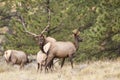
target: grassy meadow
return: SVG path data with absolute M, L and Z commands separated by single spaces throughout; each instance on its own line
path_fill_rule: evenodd
M 0 80 L 120 80 L 120 61 L 118 60 L 111 61 L 108 60 L 104 61 L 95 61 L 87 62 L 76 64 L 74 64 L 74 68 L 72 70 L 70 65 L 69 63 L 65 63 L 65 65 L 62 69 L 58 66 L 55 66 L 58 68 L 56 69 L 52 72 L 46 73 L 44 73 L 44 70 L 42 73 L 38 72 L 37 74 L 36 67 L 37 67 L 36 63 L 31 63 L 25 66 L 24 69 L 20 70 L 19 71 L 19 66 L 15 65 L 15 66 L 8 65 L 4 62 L 0 62 Z

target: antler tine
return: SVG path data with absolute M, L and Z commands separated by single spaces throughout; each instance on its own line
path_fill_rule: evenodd
M 46 30 L 47 32 L 48 27 L 49 29 L 49 24 L 48 24 L 41 33 L 42 35 Z
M 20 19 L 24 29 L 26 33 L 27 33 L 36 37 L 37 36 L 39 36 L 37 34 L 30 32 L 26 29 L 26 25 L 24 20 L 22 16 L 19 16 Z

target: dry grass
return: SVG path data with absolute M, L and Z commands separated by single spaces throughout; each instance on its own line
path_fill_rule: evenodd
M 70 65 L 65 65 L 62 69 L 58 68 L 56 71 L 47 73 L 41 72 L 43 73 L 37 73 L 36 70 L 36 65 L 33 67 L 26 67 L 22 70 L 20 70 L 18 69 L 20 68 L 15 66 L 15 67 L 8 65 L 4 64 L 0 64 L 0 80 L 120 80 L 120 61 L 98 61 L 94 62 L 86 63 L 82 63 L 75 65 L 74 66 L 74 70 L 73 68 L 72 70 Z

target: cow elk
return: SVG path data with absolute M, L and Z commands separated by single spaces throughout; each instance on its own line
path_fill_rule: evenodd
M 73 67 L 73 60 L 72 60 L 75 53 L 79 46 L 79 44 L 77 43 L 82 42 L 82 40 L 79 36 L 79 32 L 80 31 L 76 30 L 73 32 L 74 36 L 74 42 L 66 41 L 68 42 L 61 41 L 57 41 L 51 44 L 51 46 L 49 50 L 47 59 L 45 68 L 47 68 L 48 64 L 49 66 L 50 64 L 54 59 L 55 58 L 62 58 L 63 59 L 61 64 L 61 68 L 62 68 L 65 60 L 65 58 L 69 57 L 71 63 L 72 69 Z
M 40 71 L 42 71 L 44 65 L 45 67 L 46 59 L 47 59 L 47 54 L 46 53 L 47 53 L 50 46 L 50 43 L 49 42 L 45 45 L 44 46 L 43 49 L 44 49 L 44 52 L 41 50 L 37 53 L 37 58 L 36 59 L 37 59 L 37 65 L 39 66 L 37 67 L 37 73 L 39 71 L 39 68 L 40 68 Z M 45 52 L 45 53 L 44 53 Z
M 45 66 L 45 61 L 47 57 L 47 54 L 46 54 L 41 51 L 40 50 L 37 54 L 37 63 L 38 67 L 37 68 L 37 73 L 39 71 L 39 67 L 42 72 L 42 67 Z
M 29 62 L 28 57 L 23 51 L 13 50 L 6 50 L 4 53 L 4 57 L 7 63 L 18 64 L 20 65 L 20 69 L 27 63 Z

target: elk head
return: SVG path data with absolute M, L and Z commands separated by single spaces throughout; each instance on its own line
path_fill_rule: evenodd
M 79 29 L 76 29 L 72 31 L 75 38 L 75 40 L 79 41 L 77 42 L 82 42 L 84 40 L 79 36 L 80 32 Z
M 40 50 L 41 48 L 42 50 L 45 43 L 45 36 L 42 34 L 37 37 L 38 39 L 38 45 L 40 46 Z

